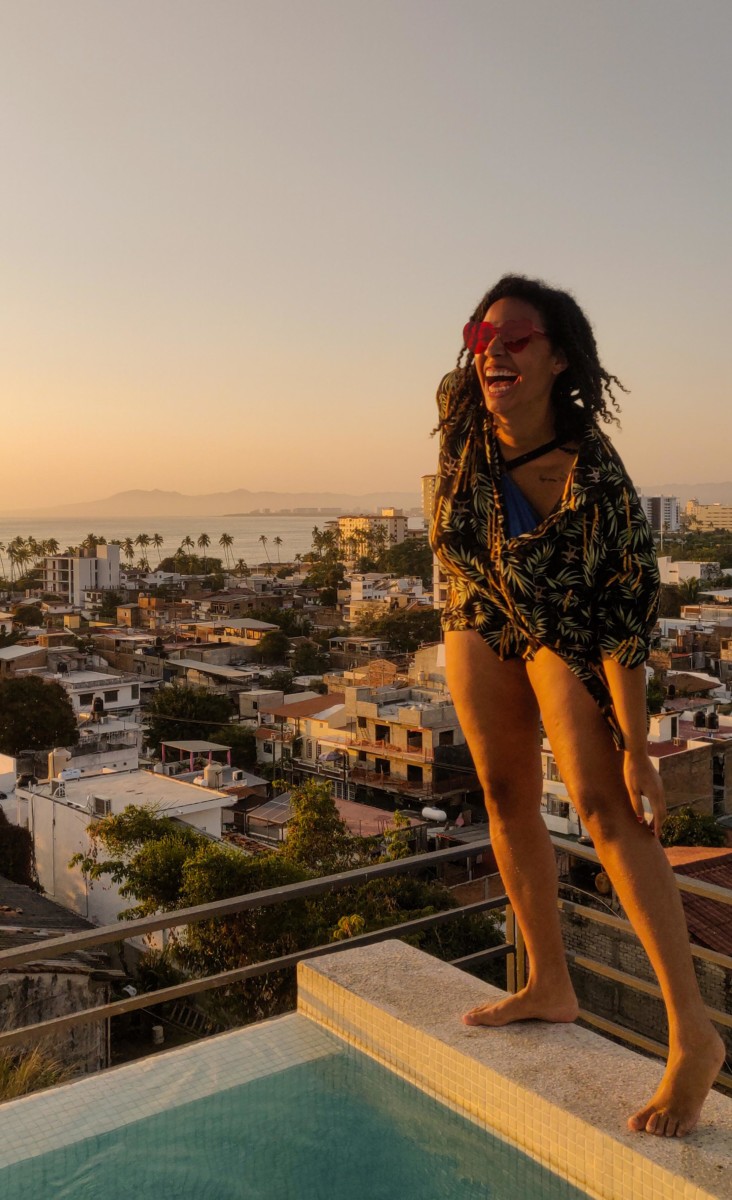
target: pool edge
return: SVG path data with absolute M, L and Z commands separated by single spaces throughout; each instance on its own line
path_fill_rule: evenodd
M 392 941 L 339 952 L 298 964 L 298 1011 L 451 1108 L 507 1140 L 540 1163 L 599 1200 L 722 1200 L 732 1167 L 732 1100 L 714 1092 L 707 1101 L 698 1130 L 686 1139 L 662 1139 L 626 1132 L 625 1119 L 633 1107 L 655 1091 L 663 1066 L 576 1025 L 548 1025 L 533 1021 L 491 1030 L 462 1026 L 459 1014 L 484 999 L 501 997 L 499 990 L 402 942 Z

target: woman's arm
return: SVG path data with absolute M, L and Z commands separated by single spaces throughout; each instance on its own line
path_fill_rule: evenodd
M 611 696 L 624 741 L 624 777 L 632 805 L 639 821 L 643 821 L 642 795 L 648 800 L 653 814 L 653 831 L 659 838 L 666 813 L 666 807 L 661 779 L 650 760 L 648 752 L 645 670 L 643 665 L 630 668 L 624 666 L 604 652 L 603 665 Z

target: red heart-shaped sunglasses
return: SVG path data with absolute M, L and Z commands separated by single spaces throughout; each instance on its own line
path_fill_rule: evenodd
M 534 326 L 529 319 L 507 320 L 498 326 L 488 322 L 470 321 L 464 326 L 463 335 L 465 345 L 474 355 L 484 354 L 494 339 L 498 338 L 505 349 L 510 353 L 519 352 L 526 348 L 533 335 L 548 336 L 544 331 Z

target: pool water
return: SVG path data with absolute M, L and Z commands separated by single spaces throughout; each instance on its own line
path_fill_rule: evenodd
M 489 1134 L 333 1037 L 326 1054 L 282 1068 L 276 1061 L 273 1072 L 152 1113 L 101 1133 L 77 1140 L 0 1168 L 0 1196 L 5 1200 L 284 1200 L 579 1200 L 584 1194 L 501 1140 Z M 109 1072 L 110 1087 L 119 1072 Z

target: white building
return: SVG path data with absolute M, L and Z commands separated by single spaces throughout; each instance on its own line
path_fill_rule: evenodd
M 672 561 L 669 556 L 660 556 L 658 560 L 661 584 L 678 584 L 690 579 L 695 579 L 702 581 L 717 578 L 720 573 L 720 562 L 678 561 Z
M 174 817 L 204 833 L 220 838 L 222 831 L 222 811 L 234 802 L 231 794 L 157 773 L 135 770 L 121 773 L 101 773 L 93 777 L 54 779 L 30 789 L 18 787 L 17 792 L 17 823 L 28 828 L 32 834 L 39 880 L 46 895 L 96 924 L 113 924 L 121 911 L 135 902 L 120 896 L 117 886 L 108 878 L 91 884 L 77 867 L 69 867 L 69 861 L 75 853 L 88 854 L 92 846 L 88 826 L 95 820 L 120 813 L 129 805 L 152 807 L 159 816 Z
M 680 527 L 680 503 L 677 497 L 651 496 L 640 495 L 640 503 L 654 532 L 664 533 L 677 531 Z
M 86 602 L 86 594 L 120 588 L 120 546 L 111 544 L 101 544 L 92 549 L 80 548 L 72 555 L 59 555 L 47 556 L 44 560 L 42 587 L 44 591 L 60 596 L 71 604 L 80 607 Z

